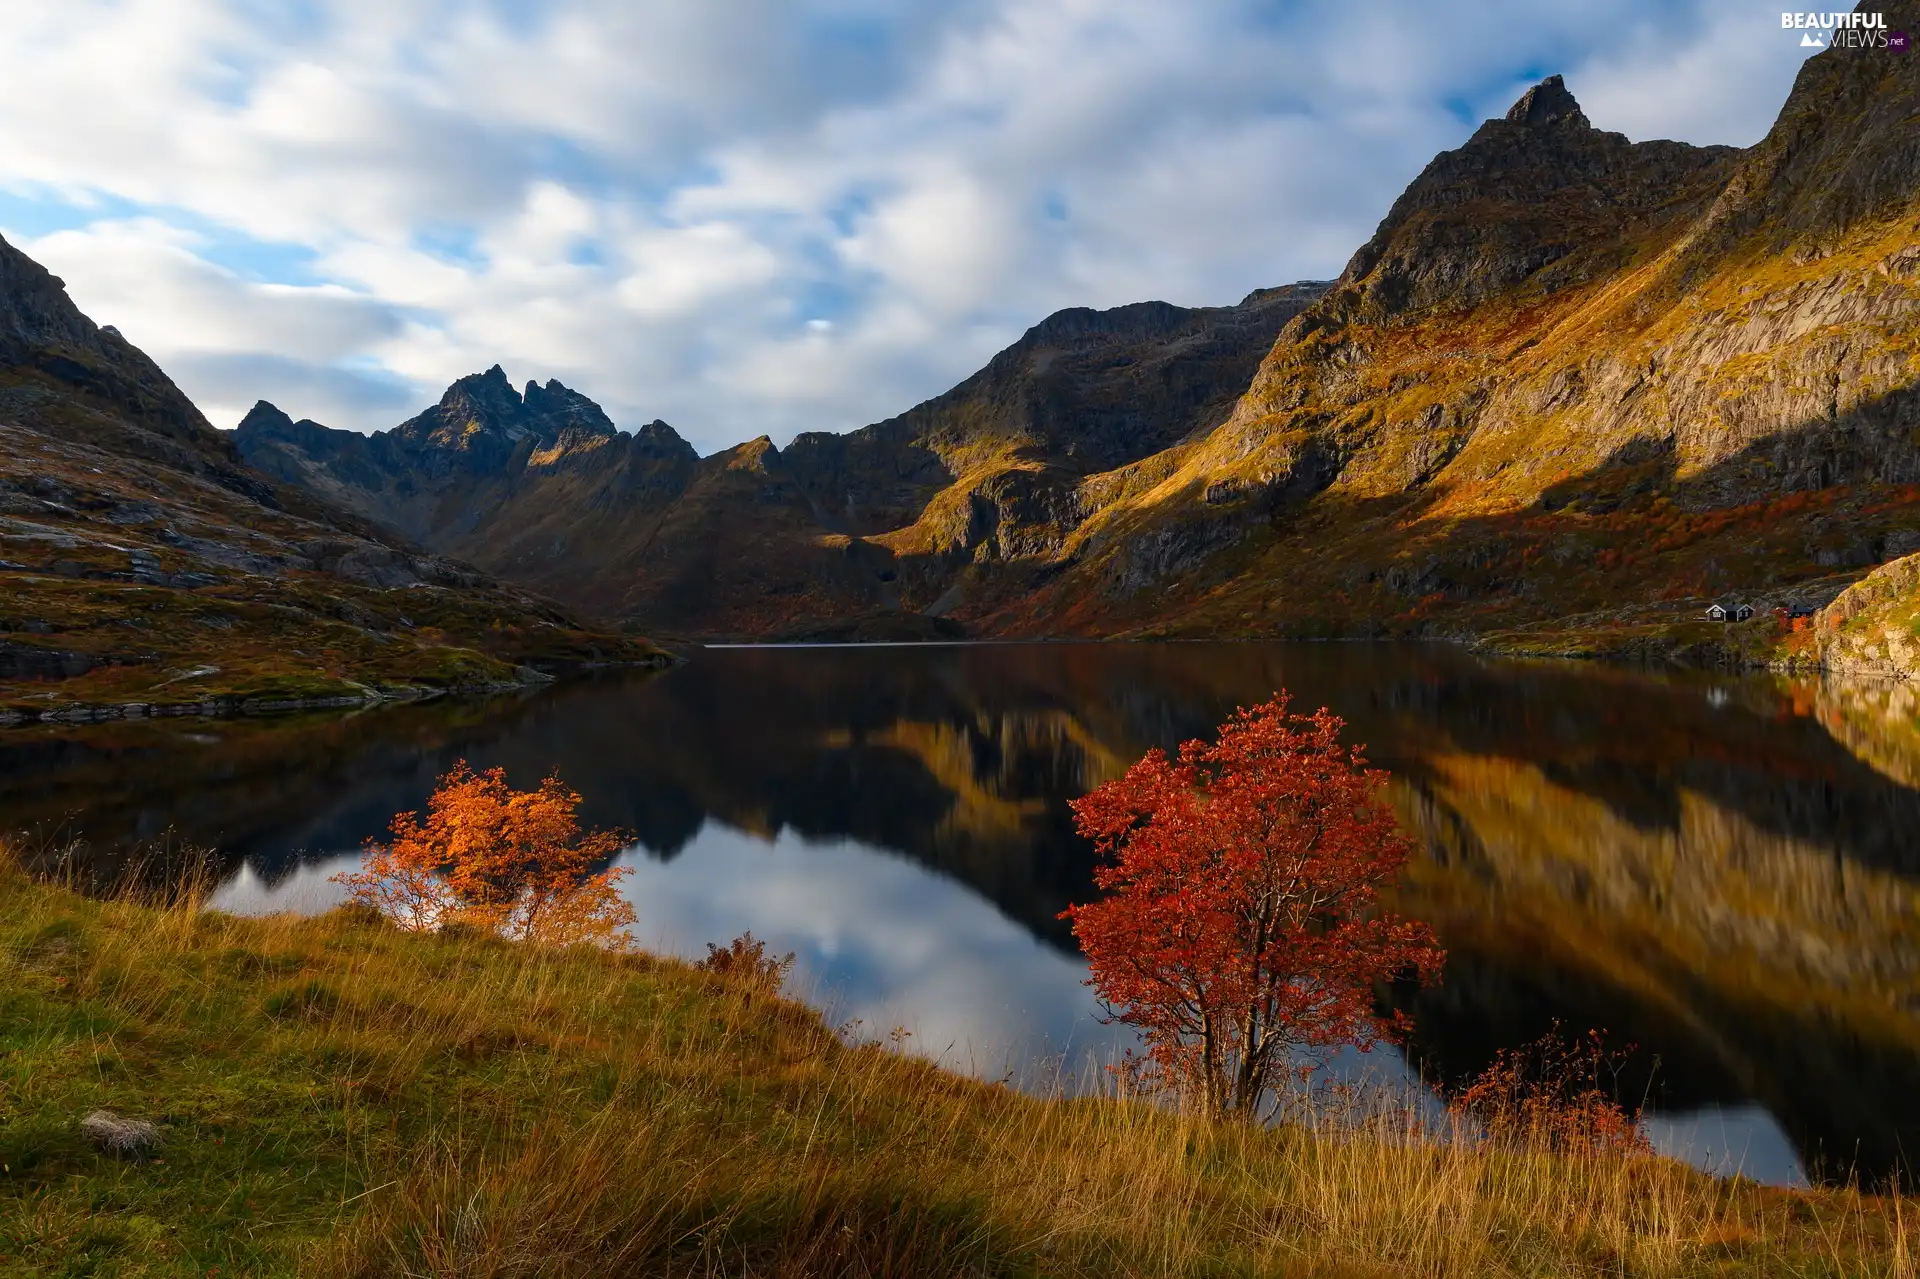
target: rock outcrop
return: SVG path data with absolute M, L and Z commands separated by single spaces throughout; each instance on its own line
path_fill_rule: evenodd
M 1832 673 L 1903 679 L 1920 679 L 1920 555 L 1910 555 L 1879 567 L 1837 596 L 1831 603 L 1814 615 L 1812 629 L 1821 666 Z

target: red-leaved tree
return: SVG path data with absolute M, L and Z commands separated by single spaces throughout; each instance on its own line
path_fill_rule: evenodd
M 518 940 L 556 946 L 589 942 L 621 949 L 636 915 L 616 887 L 626 869 L 595 871 L 594 867 L 620 849 L 625 839 L 616 832 L 582 830 L 575 814 L 582 797 L 549 776 L 536 791 L 513 791 L 499 767 L 476 774 L 463 759 L 439 780 L 425 814 L 401 813 L 392 820 L 390 842 L 369 841 L 361 870 L 334 876 L 358 904 L 372 907 L 405 928 L 430 930 L 459 922 Z
M 1188 741 L 1174 760 L 1157 750 L 1074 804 L 1078 829 L 1098 846 L 1095 882 L 1107 895 L 1067 910 L 1107 1016 L 1139 1029 L 1148 1048 L 1143 1064 L 1158 1083 L 1197 1098 L 1213 1113 L 1259 1114 L 1296 1051 L 1353 1043 L 1365 1051 L 1393 1027 L 1375 1014 L 1375 986 L 1397 978 L 1430 979 L 1443 956 L 1426 925 L 1391 914 L 1378 899 L 1413 851 L 1380 798 L 1385 774 L 1367 767 L 1360 748 L 1340 745 L 1344 722 L 1324 708 L 1311 716 L 1290 715 L 1284 691 L 1267 704 L 1239 711 L 1220 728 L 1218 742 Z

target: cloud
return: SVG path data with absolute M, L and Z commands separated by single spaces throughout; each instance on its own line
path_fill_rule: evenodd
M 1741 5 L 1705 10 L 1678 31 L 1645 26 L 1599 54 L 1584 68 L 1578 92 L 1589 117 L 1638 140 L 1662 137 L 1702 144 L 1751 145 L 1763 136 L 1784 101 L 1807 51 L 1799 48 L 1794 33 L 1779 28 L 1779 6 Z
M 156 359 L 212 420 L 234 422 L 259 398 L 282 400 L 313 416 L 328 414 L 351 419 L 396 414 L 415 399 L 412 385 L 365 358 L 366 352 L 399 339 L 408 326 L 402 313 L 389 302 L 335 283 L 300 285 L 250 279 L 203 256 L 212 250 L 203 237 L 152 218 L 102 221 L 19 241 L 21 248 L 62 277 L 78 304 L 99 323 L 111 324 Z
M 196 350 L 169 357 L 165 367 L 180 387 L 199 389 L 191 398 L 214 420 L 235 423 L 259 400 L 297 407 L 300 415 L 324 422 L 370 420 L 394 425 L 417 411 L 418 395 L 412 383 L 383 368 L 318 364 L 276 354 L 260 352 L 220 352 Z
M 1233 302 L 1255 287 L 1335 274 L 1419 167 L 1542 75 L 1561 70 L 1597 124 L 1633 135 L 1747 144 L 1763 133 L 1804 55 L 1767 8 L 1702 0 L 1597 0 L 1546 8 L 1517 1 L 1166 5 L 1155 0 L 738 0 L 603 1 L 345 0 L 329 5 L 269 6 L 234 0 L 15 0 L 0 36 L 0 231 L 43 230 L 25 246 L 66 277 L 82 306 L 150 350 L 221 423 L 264 394 L 291 412 L 366 430 L 393 424 L 458 376 L 502 361 L 516 377 L 560 377 L 598 399 L 626 426 L 663 415 L 707 451 L 759 434 L 858 427 L 948 387 L 1053 309 L 1158 298 L 1189 305 Z

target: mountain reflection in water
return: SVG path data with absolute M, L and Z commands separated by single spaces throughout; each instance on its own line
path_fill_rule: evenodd
M 521 699 L 422 706 L 302 723 L 118 724 L 0 739 L 0 826 L 78 829 L 104 850 L 161 834 L 218 846 L 240 871 L 222 901 L 239 909 L 331 900 L 323 871 L 424 796 L 455 758 L 500 765 L 522 786 L 555 769 L 586 797 L 585 820 L 632 830 L 642 942 L 691 955 L 746 928 L 802 955 L 806 981 L 835 1016 L 914 1029 L 916 1047 L 994 1076 L 1044 1052 L 1111 1054 L 1122 1039 L 1096 1023 L 1061 908 L 1090 894 L 1090 851 L 1073 835 L 1066 803 L 1153 748 L 1207 732 L 1235 707 L 1290 687 L 1303 709 L 1329 704 L 1394 778 L 1393 803 L 1424 849 L 1401 890 L 1403 907 L 1433 921 L 1452 954 L 1445 983 L 1415 999 L 1410 1062 L 1429 1078 L 1461 1079 L 1555 1023 L 1635 1043 L 1662 1144 L 1701 1143 L 1774 1179 L 1819 1166 L 1886 1171 L 1920 1135 L 1920 793 L 1912 784 L 1912 708 L 1885 693 L 1722 678 L 1660 678 L 1600 668 L 1487 662 L 1449 648 L 1393 645 L 1061 645 L 711 650 L 659 677 L 607 676 Z

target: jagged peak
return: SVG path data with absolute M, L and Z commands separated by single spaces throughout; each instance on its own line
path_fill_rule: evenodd
M 573 397 L 581 399 L 588 399 L 584 395 L 568 387 L 556 378 L 549 378 L 543 387 L 537 379 L 528 379 L 522 398 L 530 402 L 542 394 L 558 397 Z
M 484 402 L 503 403 L 518 407 L 522 402 L 520 394 L 507 377 L 501 365 L 497 363 L 483 372 L 464 376 L 453 382 L 442 397 L 442 404 L 460 398 L 471 398 Z
M 684 442 L 683 437 L 679 436 L 673 427 L 662 419 L 657 418 L 640 427 L 635 433 L 637 438 L 659 439 Z
M 613 435 L 618 430 L 599 404 L 584 394 L 567 387 L 556 379 L 549 379 L 543 388 L 533 380 L 528 382 L 523 402 L 526 413 L 537 428 L 552 434 L 567 429 L 583 430 L 600 435 Z
M 1469 308 L 1563 261 L 1581 245 L 1599 242 L 1711 198 L 1724 182 L 1734 150 L 1655 140 L 1634 145 L 1625 135 L 1593 127 L 1560 76 L 1554 74 L 1526 91 L 1503 118 L 1486 120 L 1461 147 L 1438 154 L 1396 200 L 1370 240 L 1352 257 L 1334 293 L 1336 310 L 1360 301 L 1378 314 L 1399 314 L 1434 306 Z M 1548 288 L 1565 288 L 1605 262 L 1603 253 L 1556 271 Z
M 1530 127 L 1543 127 L 1564 122 L 1570 127 L 1588 129 L 1592 127 L 1574 96 L 1566 87 L 1562 76 L 1555 73 L 1526 91 L 1507 113 L 1505 119 L 1509 122 Z
M 284 431 L 292 429 L 295 424 L 291 416 L 266 399 L 259 399 L 240 421 L 236 429 L 241 432 L 251 433 L 275 430 Z
M 676 457 L 694 461 L 699 457 L 696 449 L 663 420 L 656 418 L 633 433 L 631 446 L 636 452 L 656 456 Z

